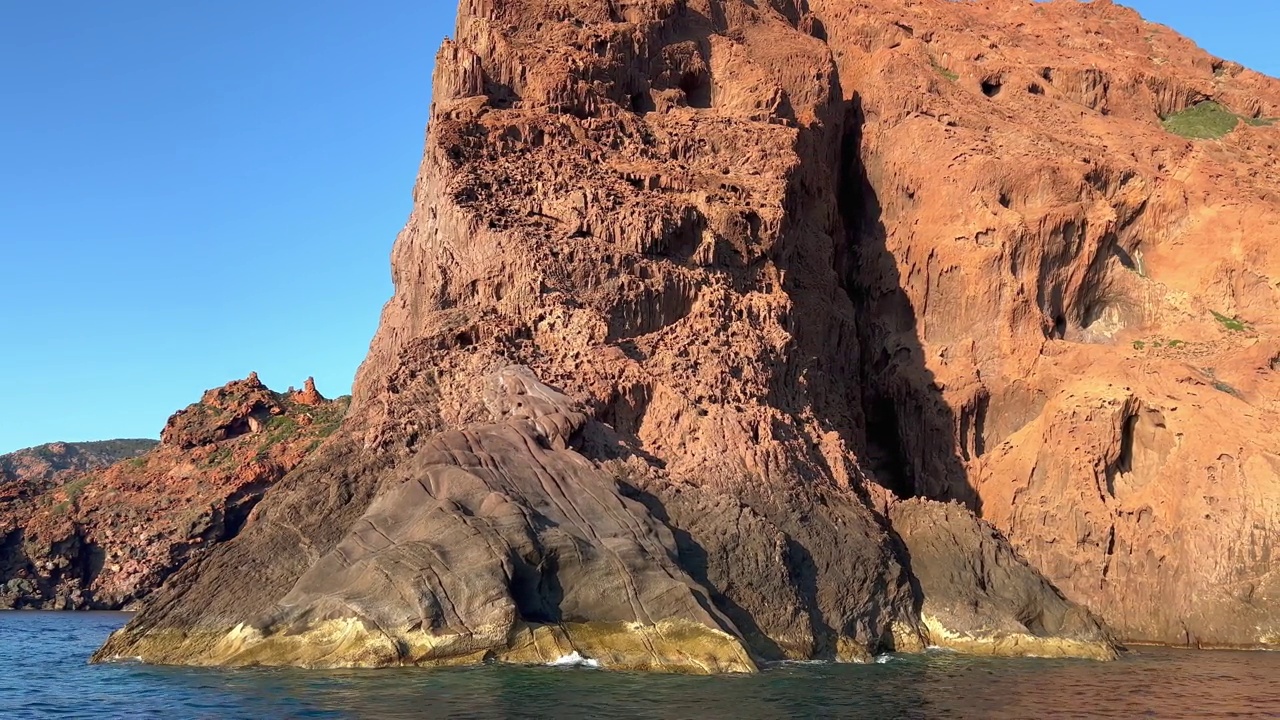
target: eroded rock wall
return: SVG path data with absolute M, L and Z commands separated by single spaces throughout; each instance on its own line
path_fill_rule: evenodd
M 906 2 L 817 0 L 808 4 L 834 53 L 847 97 L 862 119 L 858 143 L 860 198 L 850 209 L 857 251 L 854 277 L 871 440 L 908 472 L 876 476 L 915 495 L 963 500 L 1006 533 L 1021 552 L 1072 598 L 1099 612 L 1122 638 L 1138 641 L 1245 646 L 1276 642 L 1280 602 L 1272 556 L 1280 507 L 1277 339 L 1274 324 L 1280 298 L 1280 169 L 1273 116 L 1280 115 L 1280 82 L 1209 55 L 1181 36 L 1113 3 Z M 1222 140 L 1189 140 L 1166 131 L 1160 120 L 1209 99 L 1241 117 Z M 886 417 L 895 431 L 877 435 L 876 422 Z

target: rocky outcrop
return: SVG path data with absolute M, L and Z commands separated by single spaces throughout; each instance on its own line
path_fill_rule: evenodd
M 203 664 L 394 665 L 543 660 L 573 651 L 613 667 L 716 671 L 784 659 L 852 660 L 933 642 L 975 652 L 1110 656 L 1110 638 L 1090 609 L 1126 640 L 1173 640 L 1162 629 L 1195 625 L 1197 642 L 1273 643 L 1272 547 L 1280 498 L 1280 470 L 1264 454 L 1275 425 L 1275 349 L 1262 320 L 1277 301 L 1275 256 L 1264 237 L 1275 216 L 1275 132 L 1259 117 L 1280 114 L 1276 82 L 1212 59 L 1184 40 L 1108 2 L 999 3 L 904 0 L 659 0 L 643 3 L 466 0 L 436 63 L 431 125 L 411 216 L 392 253 L 396 294 L 386 306 L 342 429 L 268 493 L 241 534 L 180 574 L 96 656 Z M 1247 118 L 1222 141 L 1194 142 L 1169 134 L 1160 118 L 1211 98 Z M 1207 562 L 1172 561 L 1182 542 L 1213 550 Z M 1229 420 L 1236 450 L 1200 439 Z M 1233 624 L 1246 603 L 1257 623 Z
M 154 448 L 159 443 L 149 439 L 121 439 L 105 441 L 72 443 L 57 442 L 0 455 L 0 503 L 9 506 L 23 503 L 83 472 L 102 469 L 121 461 L 139 456 Z
M 27 575 L 27 560 L 20 547 L 24 538 L 24 526 L 48 501 L 48 494 L 88 472 L 104 469 L 118 462 L 134 458 L 154 448 L 158 443 L 153 439 L 121 439 L 107 441 L 76 443 L 57 442 L 17 451 L 0 457 L 0 607 L 11 607 L 19 602 L 19 598 L 37 591 L 36 582 Z M 55 606 L 66 606 L 70 600 L 64 595 L 60 600 L 55 599 Z
M 903 546 L 906 563 L 916 585 L 922 622 L 930 644 L 975 654 L 1112 659 L 1116 656 L 1109 633 L 1092 614 L 1064 598 L 1050 582 L 1021 559 L 1000 533 L 959 505 L 916 499 L 894 504 L 888 513 L 895 533 Z
M 0 499 L 0 607 L 63 609 L 114 609 L 135 607 L 177 569 L 200 556 L 206 549 L 237 534 L 257 501 L 275 481 L 298 465 L 338 424 L 346 408 L 345 400 L 305 406 L 269 390 L 253 376 L 207 392 L 200 402 L 174 415 L 163 430 L 163 441 L 126 441 L 46 446 L 4 457 L 3 467 L 40 467 L 28 457 L 45 458 L 46 473 L 28 473 L 5 481 L 6 495 Z
M 611 477 L 568 447 L 587 418 L 570 398 L 538 382 L 527 369 L 507 369 L 493 377 L 485 395 L 494 422 L 435 435 L 395 476 L 331 550 L 320 556 L 262 622 L 219 638 L 202 660 L 218 663 L 368 666 L 474 662 L 490 657 L 548 662 L 577 651 L 619 668 L 742 672 L 755 666 L 700 587 L 675 563 L 676 547 L 671 530 L 648 515 L 642 505 L 621 495 Z M 151 641 L 139 651 L 155 661 L 182 661 L 168 643 Z
M 294 392 L 291 387 L 290 398 L 295 404 L 310 406 L 315 406 L 322 405 L 326 400 L 318 391 L 315 384 L 314 378 L 308 377 L 305 382 L 303 390 Z

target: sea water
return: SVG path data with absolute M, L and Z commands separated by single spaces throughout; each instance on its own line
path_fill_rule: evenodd
M 119 664 L 89 665 L 86 658 L 129 616 L 115 613 L 0 612 L 0 718 L 372 718 L 658 718 L 662 719 L 843 718 L 1280 718 L 1280 654 L 1138 648 L 1117 662 L 970 658 L 940 651 L 914 656 L 888 656 L 869 664 L 782 664 L 752 676 L 689 677 L 610 672 L 593 668 L 589 658 L 572 657 L 553 667 L 490 666 L 465 669 L 408 669 L 345 671 L 308 671 L 289 669 L 208 669 Z

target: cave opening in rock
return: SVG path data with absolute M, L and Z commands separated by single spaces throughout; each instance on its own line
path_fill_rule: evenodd
M 637 114 L 643 115 L 655 110 L 656 106 L 648 90 L 634 93 L 630 97 L 630 102 L 632 111 Z
M 749 236 L 752 241 L 757 241 L 761 238 L 762 220 L 758 213 L 753 210 L 747 212 L 744 217 L 748 227 Z
M 981 88 L 984 95 L 992 99 L 1001 93 L 1002 87 L 1002 80 L 997 77 L 983 80 L 981 84 Z
M 1050 335 L 1050 339 L 1064 339 L 1066 334 L 1067 326 L 1067 320 L 1065 315 L 1059 314 L 1053 318 L 1053 326 Z
M 867 457 L 869 468 L 878 482 L 901 499 L 910 499 L 917 495 L 911 463 L 901 441 L 898 412 L 892 399 L 880 397 L 871 402 L 866 409 L 866 431 Z
M 875 482 L 900 498 L 956 499 L 976 510 L 978 501 L 970 486 L 953 430 L 959 424 L 953 411 L 941 396 L 925 361 L 915 314 L 890 246 L 881 202 L 864 157 L 862 130 L 865 118 L 857 98 L 848 105 L 841 145 L 837 201 L 846 241 L 836 244 L 835 262 L 841 285 L 852 303 L 860 350 L 858 354 L 861 416 L 862 465 Z
M 689 71 L 684 74 L 679 83 L 679 87 L 685 94 L 688 106 L 698 108 L 711 108 L 711 90 L 709 78 L 700 73 Z
M 1119 453 L 1115 462 L 1106 468 L 1105 479 L 1107 491 L 1110 496 L 1115 497 L 1117 492 L 1116 480 L 1117 475 L 1133 473 L 1135 433 L 1140 417 L 1137 413 L 1127 416 L 1122 424 Z
M 222 539 L 228 539 L 238 536 L 247 521 L 249 516 L 257 503 L 254 495 L 248 496 L 228 502 L 225 512 L 223 523 Z M 267 488 L 258 489 L 259 496 Z
M 541 624 L 555 624 L 563 620 L 560 606 L 565 595 L 559 579 L 559 565 L 556 557 L 550 554 L 533 557 L 523 557 L 513 551 L 511 557 L 511 571 L 508 588 L 521 619 L 527 622 Z
M 1120 445 L 1120 452 L 1116 466 L 1119 473 L 1129 473 L 1133 471 L 1134 444 L 1135 440 L 1135 430 L 1140 417 L 1136 413 L 1126 418 L 1123 424 Z

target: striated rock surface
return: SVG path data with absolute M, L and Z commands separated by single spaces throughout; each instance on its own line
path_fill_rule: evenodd
M 0 464 L 6 470 L 5 493 L 0 499 L 0 608 L 105 609 L 134 608 L 178 568 L 200 556 L 206 549 L 238 533 L 255 504 L 275 481 L 298 465 L 339 423 L 346 408 L 346 400 L 315 405 L 299 402 L 310 398 L 272 393 L 253 376 L 207 392 L 200 402 L 172 416 L 164 430 L 161 441 L 116 441 L 45 446 L 3 457 Z M 28 468 L 25 474 L 9 475 L 14 468 Z
M 566 396 L 538 382 L 528 369 L 506 369 L 493 377 L 484 395 L 494 422 L 436 434 L 411 460 L 399 465 L 387 485 L 332 549 L 318 558 L 262 622 L 219 639 L 202 660 L 229 664 L 380 665 L 473 662 L 488 658 L 548 662 L 577 651 L 619 668 L 706 671 L 747 671 L 755 666 L 735 636 L 720 628 L 731 625 L 711 607 L 705 592 L 675 563 L 676 545 L 670 529 L 651 518 L 639 503 L 622 497 L 611 477 L 568 446 L 587 419 L 581 408 Z M 141 651 L 149 660 L 182 660 L 149 643 Z
M 392 253 L 396 294 L 386 306 L 342 429 L 266 495 L 244 532 L 179 573 L 96 657 L 199 664 L 436 665 L 494 659 L 537 662 L 576 652 L 610 667 L 691 671 L 749 670 L 760 660 L 849 659 L 936 643 L 982 653 L 1111 656 L 1107 623 L 1121 640 L 1246 645 L 1276 642 L 1274 547 L 1280 487 L 1275 439 L 1277 342 L 1268 323 L 1280 299 L 1274 239 L 1280 87 L 1108 2 L 945 2 L 941 0 L 506 0 L 463 0 L 455 36 L 438 53 L 430 129 L 411 216 Z M 1210 99 L 1242 118 L 1222 140 L 1184 140 L 1161 121 Z

